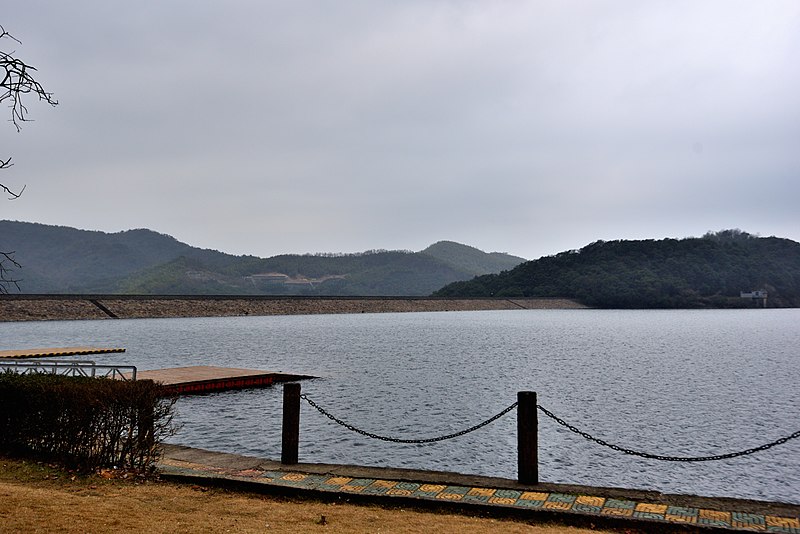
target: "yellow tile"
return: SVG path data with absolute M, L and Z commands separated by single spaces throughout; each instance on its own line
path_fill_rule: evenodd
M 326 481 L 326 484 L 333 485 L 345 485 L 352 481 L 353 480 L 352 478 L 344 477 L 332 477 Z
M 345 484 L 345 485 L 340 486 L 342 491 L 353 492 L 361 492 L 366 487 L 364 486 L 353 486 Z
M 390 495 L 404 496 L 408 496 L 412 495 L 413 491 L 405 489 L 392 488 L 387 491 L 387 494 Z
M 420 486 L 419 491 L 425 492 L 429 492 L 438 493 L 444 490 L 447 487 L 444 485 L 424 484 Z
M 677 515 L 669 514 L 665 514 L 665 518 L 667 521 L 683 523 L 696 523 L 698 517 L 690 516 Z
M 577 504 L 602 507 L 605 502 L 605 498 L 590 496 L 586 496 L 582 495 L 578 496 L 575 502 Z
M 703 509 L 699 509 L 699 518 L 730 523 L 731 519 L 731 513 L 722 511 Z
M 604 515 L 621 516 L 631 516 L 633 512 L 633 509 L 610 508 L 603 508 L 600 513 Z
M 373 487 L 388 488 L 392 488 L 397 485 L 397 481 L 375 480 L 372 485 Z
M 307 475 L 306 474 L 296 473 L 288 473 L 281 477 L 282 480 L 293 481 L 301 481 L 306 479 Z
M 540 492 L 523 492 L 520 499 L 536 501 L 546 501 L 550 493 Z
M 474 496 L 482 496 L 489 497 L 493 496 L 496 490 L 495 489 L 479 488 L 471 488 L 467 495 Z
M 511 505 L 516 504 L 517 500 L 513 498 L 511 498 L 491 497 L 488 502 L 491 504 L 496 504 Z
M 763 525 L 759 525 L 745 522 L 733 521 L 731 524 L 734 528 L 755 531 L 765 531 L 766 527 Z
M 800 529 L 800 519 L 796 518 L 780 517 L 776 516 L 772 516 L 766 515 L 766 525 L 769 526 L 779 527 L 792 528 Z
M 460 500 L 463 498 L 463 494 L 448 493 L 440 493 L 435 497 L 438 499 L 448 500 L 455 501 Z
M 653 513 L 658 514 L 665 514 L 667 509 L 667 505 L 656 504 L 644 503 L 637 503 L 635 510 L 639 512 Z
M 563 502 L 554 502 L 548 501 L 543 504 L 543 507 L 547 509 L 564 510 L 570 510 L 572 505 L 571 503 Z

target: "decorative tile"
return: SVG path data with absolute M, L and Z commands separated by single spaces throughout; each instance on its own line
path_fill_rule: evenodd
M 426 493 L 438 493 L 444 490 L 446 487 L 445 485 L 427 484 L 421 484 L 418 491 Z
M 736 528 L 745 528 L 753 530 L 760 530 L 762 531 L 766 529 L 766 522 L 765 517 L 761 515 L 738 512 L 731 512 L 731 525 Z
M 727 512 L 704 509 L 700 509 L 698 515 L 699 523 L 717 526 L 731 525 L 731 513 Z
M 625 516 L 629 517 L 633 515 L 633 509 L 627 508 L 611 508 L 605 507 L 599 512 L 603 515 L 620 516 Z
M 636 512 L 641 512 L 661 515 L 663 517 L 667 510 L 667 505 L 644 503 L 638 503 L 635 508 Z
M 581 495 L 576 498 L 575 501 L 576 504 L 595 507 L 600 507 L 604 506 L 605 502 L 605 498 Z
M 563 502 L 547 501 L 543 503 L 543 508 L 548 509 L 557 510 L 561 510 L 565 511 L 569 510 L 573 507 L 573 503 L 569 502 Z
M 607 508 L 620 509 L 624 509 L 633 511 L 637 503 L 632 501 L 616 499 L 610 499 L 607 499 L 604 507 Z
M 308 476 L 306 474 L 296 473 L 287 473 L 287 474 L 282 475 L 281 480 L 292 481 L 296 482 L 305 480 Z
M 664 515 L 664 519 L 671 522 L 686 523 L 697 523 L 697 516 L 675 515 L 668 513 Z
M 395 481 L 379 480 L 375 480 L 372 484 L 372 486 L 380 488 L 391 488 L 395 487 L 398 483 Z
M 479 488 L 471 488 L 467 495 L 474 496 L 478 496 L 489 497 L 493 496 L 496 490 L 495 489 Z
M 415 491 L 419 489 L 420 485 L 415 483 L 403 482 L 398 482 L 395 487 L 398 489 L 408 490 Z
M 414 493 L 413 492 L 412 490 L 397 488 L 391 488 L 387 490 L 387 495 L 398 496 L 410 496 Z
M 442 492 L 437 494 L 436 497 L 437 499 L 455 501 L 460 501 L 465 495 L 461 493 L 451 493 L 442 491 Z
M 788 529 L 796 529 L 800 530 L 800 518 L 793 518 L 773 516 L 768 515 L 765 517 L 766 527 L 778 527 Z
M 468 493 L 468 494 L 463 496 L 461 500 L 463 502 L 470 502 L 474 503 L 487 504 L 490 498 L 489 496 L 473 495 Z
M 659 520 L 661 521 L 666 520 L 664 514 L 655 513 L 651 512 L 647 512 L 633 511 L 632 517 L 640 519 L 644 519 Z
M 549 498 L 549 493 L 541 492 L 523 492 L 519 499 L 534 501 L 545 501 Z
M 516 506 L 524 508 L 542 508 L 546 502 L 542 500 L 530 500 L 521 498 L 516 501 Z
M 680 516 L 697 517 L 699 513 L 699 509 L 687 507 L 669 506 L 666 511 L 665 514 Z
M 547 500 L 550 502 L 568 503 L 571 504 L 576 501 L 576 496 L 572 495 L 556 493 L 551 493 Z
M 347 477 L 332 477 L 327 480 L 325 484 L 335 486 L 342 486 L 347 484 L 354 479 Z
M 367 487 L 362 485 L 356 485 L 346 484 L 341 486 L 341 490 L 346 492 L 350 492 L 357 493 L 361 492 Z
M 489 504 L 508 505 L 512 505 L 516 504 L 517 500 L 516 498 L 500 497 L 492 497 L 488 499 Z
M 455 494 L 466 495 L 470 490 L 470 488 L 462 486 L 447 486 L 442 492 Z
M 495 497 L 503 498 L 507 498 L 516 500 L 521 497 L 522 492 L 517 490 L 497 489 L 494 494 Z

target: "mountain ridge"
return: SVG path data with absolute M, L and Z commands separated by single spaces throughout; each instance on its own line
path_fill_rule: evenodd
M 708 233 L 701 238 L 597 241 L 577 250 L 568 251 L 523 263 L 506 272 L 483 275 L 468 281 L 455 282 L 435 292 L 434 296 L 451 297 L 553 297 L 572 298 L 588 306 L 606 308 L 668 308 L 747 307 L 768 302 L 773 307 L 800 307 L 800 243 L 777 237 L 758 237 L 737 229 Z M 765 291 L 768 296 L 766 302 L 749 300 L 741 296 L 754 291 Z
M 286 254 L 265 258 L 248 255 L 237 256 L 209 249 L 201 249 L 181 242 L 169 235 L 142 228 L 111 233 L 36 223 L 2 220 L 0 224 L 0 250 L 13 251 L 22 268 L 14 272 L 23 293 L 218 294 L 357 296 L 424 296 L 453 281 L 469 279 L 478 274 L 501 271 L 526 260 L 502 253 L 485 253 L 473 247 L 449 241 L 445 248 L 432 246 L 435 253 L 377 250 L 348 254 Z

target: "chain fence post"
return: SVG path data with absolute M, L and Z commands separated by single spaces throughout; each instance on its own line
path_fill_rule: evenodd
M 518 481 L 522 484 L 538 484 L 538 428 L 537 393 L 528 391 L 519 391 L 518 396 L 517 419 L 518 447 Z
M 282 438 L 281 463 L 291 465 L 298 463 L 299 434 L 300 402 L 301 385 L 298 383 L 288 383 L 283 385 L 283 405 Z

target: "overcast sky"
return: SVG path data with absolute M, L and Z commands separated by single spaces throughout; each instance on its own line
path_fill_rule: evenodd
M 39 81 L 60 100 L 55 109 L 28 99 L 31 121 L 18 134 L 10 123 L 0 129 L 0 157 L 13 156 L 14 167 L 0 173 L 0 183 L 27 190 L 19 200 L 0 202 L 0 218 L 115 232 L 146 227 L 196 246 L 256 256 L 312 252 L 353 252 L 376 248 L 417 250 L 444 239 L 533 259 L 602 240 L 697 236 L 728 227 L 800 241 L 800 6 L 797 0 L 440 1 L 432 0 L 203 1 L 27 0 L 4 3 L 0 24 L 23 43 L 3 42 L 1 46 L 37 68 Z

